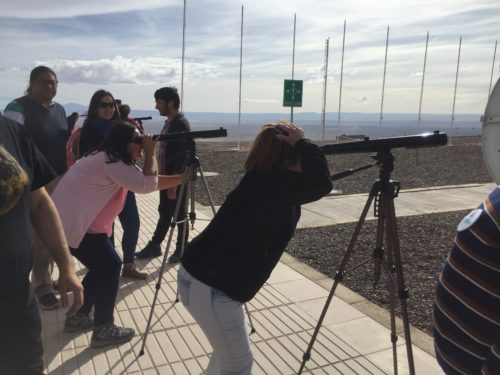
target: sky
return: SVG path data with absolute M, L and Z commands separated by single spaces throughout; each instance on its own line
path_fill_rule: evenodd
M 292 79 L 293 23 L 296 14 L 294 79 L 303 80 L 303 102 L 296 112 L 321 112 L 325 71 L 325 42 L 329 37 L 326 104 L 326 112 L 340 111 L 399 113 L 418 113 L 422 83 L 427 31 L 429 35 L 423 90 L 422 113 L 452 113 L 460 36 L 462 40 L 456 92 L 455 113 L 483 113 L 486 105 L 492 71 L 494 84 L 500 73 L 500 51 L 493 66 L 495 43 L 500 37 L 500 2 L 496 0 L 376 0 L 255 0 L 245 3 L 229 0 L 187 0 L 186 14 L 183 110 L 189 112 L 239 112 L 241 13 L 244 6 L 241 94 L 242 113 L 289 112 L 283 105 L 283 79 Z M 46 65 L 54 69 L 60 82 L 55 100 L 62 104 L 73 103 L 88 105 L 91 95 L 100 88 L 107 89 L 134 109 L 154 109 L 153 91 L 162 86 L 181 86 L 183 15 L 184 2 L 180 0 L 69 1 L 65 0 L 0 0 L 0 35 L 2 41 L 0 59 L 0 110 L 12 99 L 24 94 L 30 70 L 37 65 Z M 382 98 L 384 64 L 388 26 L 389 35 L 384 94 Z M 344 20 L 346 24 L 343 76 L 341 70 Z

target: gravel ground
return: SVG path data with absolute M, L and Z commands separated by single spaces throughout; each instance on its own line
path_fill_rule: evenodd
M 448 253 L 456 231 L 456 226 L 467 211 L 397 218 L 405 280 L 410 292 L 408 307 L 410 323 L 432 335 L 431 313 L 432 309 L 434 286 L 442 264 Z M 479 138 L 453 138 L 453 146 L 426 148 L 416 150 L 394 149 L 395 168 L 391 178 L 400 181 L 402 189 L 420 188 L 435 186 L 493 182 L 484 164 Z M 332 277 L 339 266 L 352 235 L 356 222 L 325 227 L 298 230 L 288 246 L 287 252 L 319 271 Z M 236 151 L 231 143 L 204 142 L 197 145 L 197 153 L 204 171 L 217 172 L 217 176 L 207 177 L 207 182 L 216 205 L 220 205 L 229 191 L 236 185 L 243 174 L 243 166 L 249 144 L 243 144 L 244 151 Z M 383 274 L 377 287 L 373 287 L 373 263 L 370 258 L 375 243 L 376 221 L 365 222 L 347 268 L 368 260 L 368 262 L 345 276 L 343 284 L 380 306 L 388 308 L 388 295 Z M 334 188 L 343 194 L 368 193 L 380 170 L 375 167 L 360 172 L 336 182 Z M 369 154 L 327 155 L 332 174 L 374 163 Z M 196 200 L 202 204 L 208 204 L 207 195 L 199 182 L 196 187 Z

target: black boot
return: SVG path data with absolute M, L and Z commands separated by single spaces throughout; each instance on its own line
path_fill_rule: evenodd
M 135 255 L 137 259 L 142 259 L 158 257 L 162 255 L 161 246 L 160 244 L 156 244 L 150 241 L 145 247 L 144 249 L 137 253 Z

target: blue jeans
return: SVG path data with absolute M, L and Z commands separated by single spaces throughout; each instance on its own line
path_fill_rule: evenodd
M 114 318 L 113 314 L 119 285 L 119 280 L 122 262 L 115 249 L 110 238 L 103 234 L 89 234 L 87 233 L 77 249 L 70 248 L 71 253 L 83 264 L 89 269 L 84 277 L 82 283 L 84 290 L 84 302 L 79 312 L 88 314 L 94 306 L 94 326 L 98 326 L 114 322 Z
M 134 257 L 139 235 L 140 221 L 136 200 L 134 192 L 128 191 L 124 207 L 118 216 L 123 229 L 122 245 L 123 255 L 123 263 L 131 263 L 134 261 Z
M 207 375 L 251 375 L 253 360 L 242 303 L 234 300 L 219 290 L 214 289 L 199 281 L 191 275 L 181 266 L 178 273 L 178 288 L 181 301 L 196 321 L 205 334 L 213 349 L 213 352 L 206 371 Z

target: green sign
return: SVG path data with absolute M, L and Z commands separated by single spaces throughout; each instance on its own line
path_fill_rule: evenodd
M 303 80 L 289 80 L 285 79 L 284 82 L 283 107 L 302 107 Z

